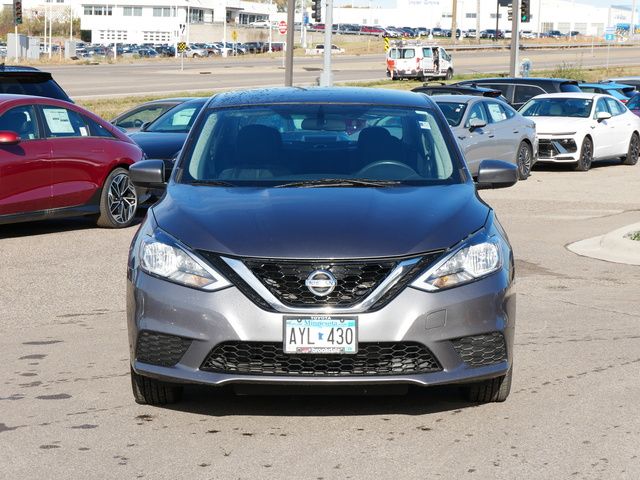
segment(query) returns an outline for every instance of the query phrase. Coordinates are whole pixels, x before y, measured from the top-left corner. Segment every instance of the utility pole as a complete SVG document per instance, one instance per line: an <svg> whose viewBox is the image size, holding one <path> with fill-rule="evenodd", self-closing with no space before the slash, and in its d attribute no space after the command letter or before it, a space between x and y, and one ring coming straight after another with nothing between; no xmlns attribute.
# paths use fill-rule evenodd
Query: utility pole
<svg viewBox="0 0 640 480"><path fill-rule="evenodd" d="M496 42L498 41L499 23L499 19L500 5L499 0L496 0L496 26L495 30L494 41Z"/></svg>
<svg viewBox="0 0 640 480"><path fill-rule="evenodd" d="M452 14L451 29L452 41L454 44L457 43L457 6L458 0L452 0Z"/></svg>
<svg viewBox="0 0 640 480"><path fill-rule="evenodd" d="M480 43L480 38L481 20L480 16L481 12L481 0L477 0L476 19L476 39L477 43Z"/></svg>
<svg viewBox="0 0 640 480"><path fill-rule="evenodd" d="M632 40L635 40L635 34L636 12L636 0L633 0L632 5L631 15L630 28L630 34L629 38Z"/></svg>
<svg viewBox="0 0 640 480"><path fill-rule="evenodd" d="M293 86L293 59L295 35L295 0L287 0L287 28L285 48L286 48L285 57L285 86Z"/></svg>
<svg viewBox="0 0 640 480"><path fill-rule="evenodd" d="M520 0L512 0L512 34L510 50L510 76L515 77L519 76L519 27L521 14L520 5Z"/></svg>
<svg viewBox="0 0 640 480"><path fill-rule="evenodd" d="M325 13L325 27L323 59L323 71L320 78L320 86L328 87L333 85L333 81L331 67L332 43L332 34L333 22L332 18L333 4L333 0L326 0L325 4L326 8Z"/></svg>

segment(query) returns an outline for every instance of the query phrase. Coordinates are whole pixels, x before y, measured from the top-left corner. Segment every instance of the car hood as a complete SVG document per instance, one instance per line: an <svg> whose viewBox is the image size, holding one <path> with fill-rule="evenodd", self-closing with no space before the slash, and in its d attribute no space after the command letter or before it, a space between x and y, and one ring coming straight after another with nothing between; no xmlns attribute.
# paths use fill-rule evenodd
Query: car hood
<svg viewBox="0 0 640 480"><path fill-rule="evenodd" d="M128 135L134 142L140 146L148 159L172 159L179 151L182 147L187 137L187 133L134 132Z"/></svg>
<svg viewBox="0 0 640 480"><path fill-rule="evenodd" d="M159 227L193 249L200 249L233 256L306 259L321 258L367 258L411 255L452 246L484 226L490 208L478 198L473 184L423 187L353 188L265 188L191 186L172 183L162 201L152 209Z"/></svg>
<svg viewBox="0 0 640 480"><path fill-rule="evenodd" d="M534 121L536 125L536 130L539 135L557 134L564 133L571 133L587 127L591 122L591 118L559 117L524 117Z"/></svg>

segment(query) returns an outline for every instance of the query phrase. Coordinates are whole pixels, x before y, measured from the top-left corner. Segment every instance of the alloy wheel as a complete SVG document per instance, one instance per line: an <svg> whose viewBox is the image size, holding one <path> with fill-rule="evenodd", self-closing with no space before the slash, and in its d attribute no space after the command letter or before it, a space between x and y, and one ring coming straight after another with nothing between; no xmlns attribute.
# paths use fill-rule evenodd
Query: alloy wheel
<svg viewBox="0 0 640 480"><path fill-rule="evenodd" d="M518 155L518 167L520 179L526 179L530 174L532 165L532 156L531 151L528 145L523 142L520 147Z"/></svg>
<svg viewBox="0 0 640 480"><path fill-rule="evenodd" d="M135 214L137 205L137 196L135 188L127 173L121 173L113 177L109 186L108 195L108 206L110 214L117 223L124 224L130 221Z"/></svg>

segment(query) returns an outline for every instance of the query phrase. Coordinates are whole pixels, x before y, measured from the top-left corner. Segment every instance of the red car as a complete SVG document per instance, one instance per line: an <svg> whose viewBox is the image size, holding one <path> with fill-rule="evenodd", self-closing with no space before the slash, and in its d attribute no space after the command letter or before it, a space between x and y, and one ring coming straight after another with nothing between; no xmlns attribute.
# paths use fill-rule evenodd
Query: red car
<svg viewBox="0 0 640 480"><path fill-rule="evenodd" d="M635 95L630 98L626 104L627 108L633 113L638 116L640 116L640 93L636 93Z"/></svg>
<svg viewBox="0 0 640 480"><path fill-rule="evenodd" d="M98 226L113 228L127 227L133 222L138 204L136 191L129 178L128 166L144 157L137 145L118 129L85 109L67 102L48 98L13 95L0 95L0 224L65 216L96 215Z"/></svg>

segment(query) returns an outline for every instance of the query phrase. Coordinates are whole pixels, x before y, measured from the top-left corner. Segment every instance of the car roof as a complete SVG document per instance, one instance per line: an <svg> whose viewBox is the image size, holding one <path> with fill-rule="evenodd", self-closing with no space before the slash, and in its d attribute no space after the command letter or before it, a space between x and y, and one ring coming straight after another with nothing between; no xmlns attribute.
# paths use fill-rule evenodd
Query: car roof
<svg viewBox="0 0 640 480"><path fill-rule="evenodd" d="M274 87L228 92L215 95L209 102L208 107L227 107L231 106L300 103L359 104L418 107L429 107L434 105L427 95L417 95L413 92L396 90L360 87L312 87L308 88L296 87Z"/></svg>
<svg viewBox="0 0 640 480"><path fill-rule="evenodd" d="M475 101L487 100L491 100L491 97L478 96L474 95L439 95L432 100L437 103L444 102L469 103Z"/></svg>
<svg viewBox="0 0 640 480"><path fill-rule="evenodd" d="M17 66L0 64L0 73L3 72L43 72L37 68L29 66Z"/></svg>
<svg viewBox="0 0 640 480"><path fill-rule="evenodd" d="M564 92L562 93L552 93L542 94L532 98L534 99L545 98L556 98L579 99L594 99L602 97L613 98L608 95L605 95L596 93L574 92Z"/></svg>
<svg viewBox="0 0 640 480"><path fill-rule="evenodd" d="M552 83L566 83L579 84L576 80L557 78L533 77L495 77L491 78L483 78L458 82L461 84L480 83Z"/></svg>
<svg viewBox="0 0 640 480"><path fill-rule="evenodd" d="M182 103L196 99L200 98L204 98L206 100L207 97L177 97L173 98L167 98L157 99L142 103L134 108L145 105L150 105L160 103Z"/></svg>
<svg viewBox="0 0 640 480"><path fill-rule="evenodd" d="M579 87L583 86L592 87L598 87L604 89L609 89L636 88L631 85L621 83L611 82L599 82L589 83L585 82L583 83L579 83Z"/></svg>

